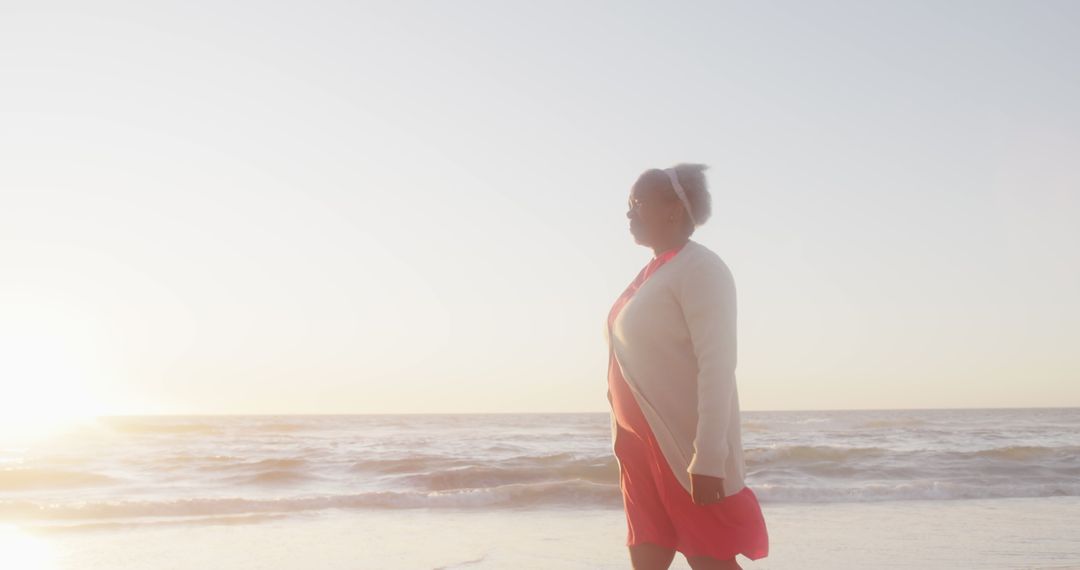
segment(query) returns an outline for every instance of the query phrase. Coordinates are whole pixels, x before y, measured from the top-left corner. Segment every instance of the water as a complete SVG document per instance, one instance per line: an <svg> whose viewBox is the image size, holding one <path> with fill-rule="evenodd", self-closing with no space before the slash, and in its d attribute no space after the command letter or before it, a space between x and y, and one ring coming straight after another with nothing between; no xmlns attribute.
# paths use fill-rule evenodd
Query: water
<svg viewBox="0 0 1080 570"><path fill-rule="evenodd" d="M229 517L274 518L331 510L441 508L487 509L570 508L622 509L617 466L611 451L609 414L585 414L107 417L63 436L29 445L0 447L0 520L44 525L137 520L218 520ZM1080 408L1045 409L743 412L743 434L748 483L763 503L854 502L937 499L1080 496Z"/></svg>

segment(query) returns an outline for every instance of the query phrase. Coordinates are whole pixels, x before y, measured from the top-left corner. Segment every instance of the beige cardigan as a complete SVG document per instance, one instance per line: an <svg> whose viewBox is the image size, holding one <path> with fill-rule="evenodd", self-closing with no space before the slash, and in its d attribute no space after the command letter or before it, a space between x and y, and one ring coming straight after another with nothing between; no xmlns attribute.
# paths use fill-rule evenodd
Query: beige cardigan
<svg viewBox="0 0 1080 570"><path fill-rule="evenodd" d="M736 361L736 301L734 281L730 270L718 255L700 243L689 240L677 254L658 268L623 307L610 330L605 326L607 342L673 472L687 491L691 491L690 472L724 478L724 496L736 494L744 487L745 468L741 438L741 422L735 373ZM617 427L613 410L611 416L613 451Z"/></svg>

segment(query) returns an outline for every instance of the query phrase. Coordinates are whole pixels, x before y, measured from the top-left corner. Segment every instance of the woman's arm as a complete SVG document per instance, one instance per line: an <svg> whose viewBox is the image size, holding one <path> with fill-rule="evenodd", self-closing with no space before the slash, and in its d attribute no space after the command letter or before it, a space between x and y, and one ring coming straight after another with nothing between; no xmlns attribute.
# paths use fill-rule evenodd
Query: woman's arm
<svg viewBox="0 0 1080 570"><path fill-rule="evenodd" d="M718 477L724 477L724 464L729 453L727 429L732 402L735 392L735 372L737 356L736 327L736 296L733 276L725 263L720 258L709 256L688 272L681 284L680 303L688 328L699 371L697 378L697 400L698 421L694 445L694 455L687 472Z"/></svg>

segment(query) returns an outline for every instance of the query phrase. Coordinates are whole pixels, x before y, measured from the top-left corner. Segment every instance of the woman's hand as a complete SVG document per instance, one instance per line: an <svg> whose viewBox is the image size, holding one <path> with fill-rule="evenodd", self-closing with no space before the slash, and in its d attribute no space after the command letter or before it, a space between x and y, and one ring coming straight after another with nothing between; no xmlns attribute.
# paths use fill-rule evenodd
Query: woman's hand
<svg viewBox="0 0 1080 570"><path fill-rule="evenodd" d="M723 489L723 478L716 477L700 474L691 473L691 485L693 501L696 505L704 505L721 502L724 498Z"/></svg>

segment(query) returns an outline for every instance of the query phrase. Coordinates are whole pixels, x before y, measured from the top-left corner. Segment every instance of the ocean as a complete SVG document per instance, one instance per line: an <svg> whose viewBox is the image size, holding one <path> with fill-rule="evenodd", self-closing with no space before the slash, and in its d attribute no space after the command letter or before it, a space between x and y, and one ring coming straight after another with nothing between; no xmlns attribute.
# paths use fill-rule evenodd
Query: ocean
<svg viewBox="0 0 1080 570"><path fill-rule="evenodd" d="M605 412L548 414L344 415L102 417L67 433L31 444L0 446L0 523L27 536L69 536L164 526L189 529L306 521L342 515L394 521L476 516L495 521L556 516L598 517L616 549L625 534L616 462L611 451L609 415ZM915 505L1008 503L1007 499L1039 499L1043 505L1080 505L1080 408L818 411L743 411L743 435L748 485L755 491L767 515L788 506L850 513ZM1061 560L1080 562L1080 546L1065 541Z"/></svg>
<svg viewBox="0 0 1080 570"><path fill-rule="evenodd" d="M217 515L280 514L327 509L498 508L530 506L621 508L617 464L611 451L608 413L574 414L105 417L71 435L31 447L4 447L0 452L0 520L72 525L155 517L199 517L209 521ZM743 433L748 482L763 503L1080 496L1080 408L1063 409L743 412Z"/></svg>

